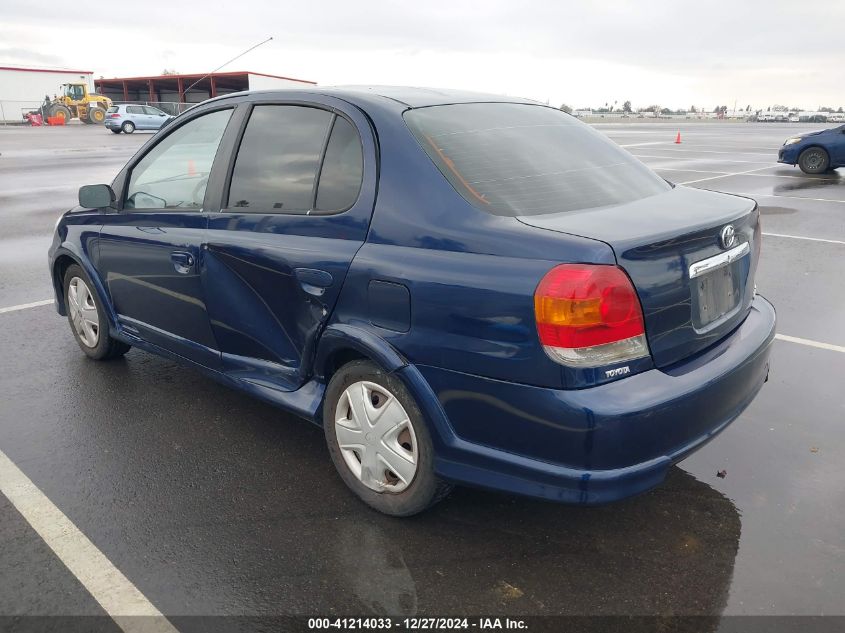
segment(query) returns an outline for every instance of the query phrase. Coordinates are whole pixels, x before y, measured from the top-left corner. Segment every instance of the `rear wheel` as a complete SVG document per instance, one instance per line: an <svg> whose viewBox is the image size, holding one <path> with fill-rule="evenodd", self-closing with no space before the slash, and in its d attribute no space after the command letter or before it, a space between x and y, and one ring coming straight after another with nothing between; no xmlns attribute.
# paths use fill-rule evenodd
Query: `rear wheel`
<svg viewBox="0 0 845 633"><path fill-rule="evenodd" d="M91 105L88 112L88 122L94 124L103 124L105 120L105 111L101 108L97 106Z"/></svg>
<svg viewBox="0 0 845 633"><path fill-rule="evenodd" d="M355 361L344 366L333 376L327 388L324 405L324 432L331 457L343 481L363 501L380 512L394 516L408 516L419 513L444 498L453 487L434 474L434 451L428 430L416 402L400 380L368 361Z"/></svg>
<svg viewBox="0 0 845 633"><path fill-rule="evenodd" d="M798 165L803 172L809 174L817 174L826 172L828 170L830 163L829 155L824 149L816 147L812 147L803 151L800 155L798 161Z"/></svg>
<svg viewBox="0 0 845 633"><path fill-rule="evenodd" d="M122 124L121 129L124 133L128 134L132 134L135 130L136 129L134 124L130 121L127 121Z"/></svg>
<svg viewBox="0 0 845 633"><path fill-rule="evenodd" d="M64 293L69 324L80 349L89 357L96 360L106 360L124 355L131 346L110 336L108 323L97 295L90 280L80 266L75 264L68 267L64 277Z"/></svg>

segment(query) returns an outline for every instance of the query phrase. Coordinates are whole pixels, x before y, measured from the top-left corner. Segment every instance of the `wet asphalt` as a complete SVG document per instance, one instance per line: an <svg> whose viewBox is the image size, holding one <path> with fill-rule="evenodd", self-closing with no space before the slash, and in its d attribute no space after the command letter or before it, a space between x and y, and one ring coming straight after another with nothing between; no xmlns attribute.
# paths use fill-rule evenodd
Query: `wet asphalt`
<svg viewBox="0 0 845 633"><path fill-rule="evenodd" d="M122 361L91 363L79 352L66 323L49 305L0 315L0 448L157 608L166 615L575 614L642 615L845 615L845 398L842 391L845 353L776 340L769 382L742 417L706 447L674 468L665 484L637 498L598 508L570 507L462 488L424 515L400 521L378 515L351 497L333 470L320 429L161 358L134 349ZM596 126L672 182L755 197L761 206L765 233L757 286L778 309L780 334L845 346L844 244L797 238L845 241L845 170L814 178L774 161L784 138L819 124L633 123ZM149 136L112 135L99 127L71 126L64 128L0 128L0 308L51 298L45 253L56 217L74 203L78 185L108 181ZM99 615L104 611L8 501L0 494L0 615Z"/></svg>

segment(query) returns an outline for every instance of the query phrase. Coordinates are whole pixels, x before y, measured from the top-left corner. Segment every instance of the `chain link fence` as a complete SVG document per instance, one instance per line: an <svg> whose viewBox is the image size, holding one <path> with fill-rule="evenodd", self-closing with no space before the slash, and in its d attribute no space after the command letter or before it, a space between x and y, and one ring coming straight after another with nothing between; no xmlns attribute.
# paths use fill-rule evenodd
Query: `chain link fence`
<svg viewBox="0 0 845 633"><path fill-rule="evenodd" d="M26 124L24 117L27 113L38 110L44 104L43 100L0 100L0 125L7 125ZM137 105L146 105L155 107L171 115L178 115L196 105L198 103L188 103L153 101L113 101L114 105L126 104Z"/></svg>

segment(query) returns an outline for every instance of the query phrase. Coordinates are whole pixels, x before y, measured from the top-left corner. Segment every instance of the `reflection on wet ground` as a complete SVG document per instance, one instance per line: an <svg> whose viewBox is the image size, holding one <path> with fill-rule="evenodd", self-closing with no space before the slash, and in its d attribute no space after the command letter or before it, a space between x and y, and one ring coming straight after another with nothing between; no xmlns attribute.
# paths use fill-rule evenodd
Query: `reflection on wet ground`
<svg viewBox="0 0 845 633"><path fill-rule="evenodd" d="M442 507L408 525L376 516L341 518L334 526L336 547L329 547L339 565L333 578L347 598L369 605L375 613L476 613L580 615L673 614L700 615L720 613L725 607L741 530L739 512L726 497L678 469L673 469L664 487L615 506L586 509L556 505L461 489Z"/></svg>

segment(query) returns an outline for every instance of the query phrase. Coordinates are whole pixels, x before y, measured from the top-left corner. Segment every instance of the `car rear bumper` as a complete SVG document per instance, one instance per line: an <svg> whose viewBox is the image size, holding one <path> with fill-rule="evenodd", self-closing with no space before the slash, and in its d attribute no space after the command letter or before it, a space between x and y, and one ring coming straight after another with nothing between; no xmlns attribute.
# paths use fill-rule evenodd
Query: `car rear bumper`
<svg viewBox="0 0 845 633"><path fill-rule="evenodd" d="M700 447L733 422L751 402L768 376L770 346L775 334L776 311L764 298L757 296L744 323L714 347L669 368L651 370L601 386L579 390L557 390L504 382L426 366L406 366L397 372L419 396L422 389L432 396L420 398L424 412L432 423L436 454L435 467L440 476L462 483L573 503L598 504L621 499L647 490L663 481L668 467Z"/></svg>

